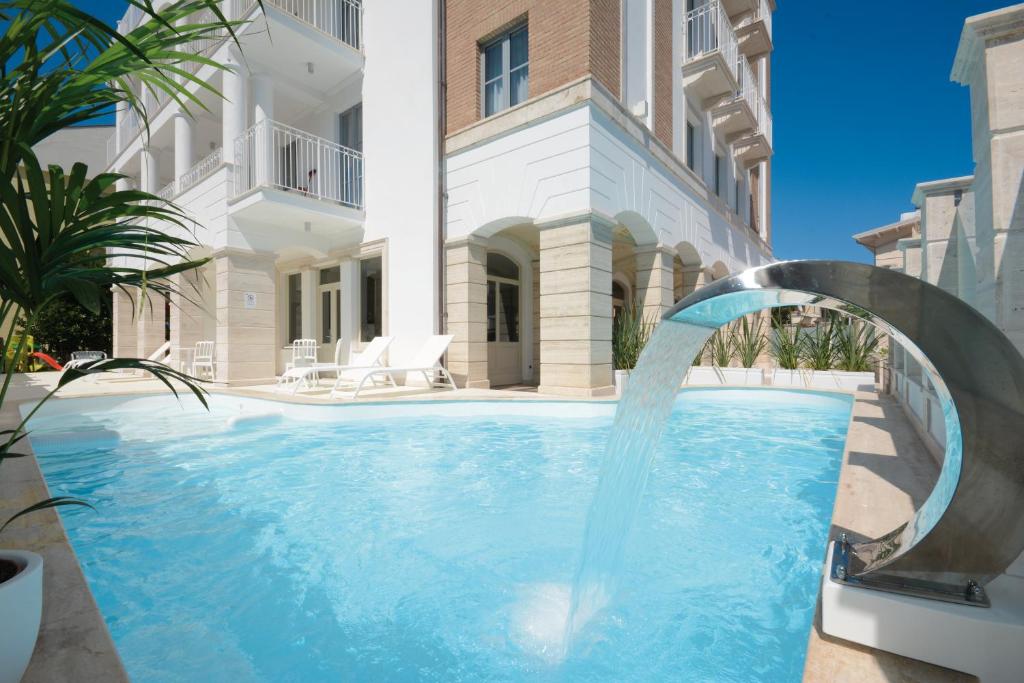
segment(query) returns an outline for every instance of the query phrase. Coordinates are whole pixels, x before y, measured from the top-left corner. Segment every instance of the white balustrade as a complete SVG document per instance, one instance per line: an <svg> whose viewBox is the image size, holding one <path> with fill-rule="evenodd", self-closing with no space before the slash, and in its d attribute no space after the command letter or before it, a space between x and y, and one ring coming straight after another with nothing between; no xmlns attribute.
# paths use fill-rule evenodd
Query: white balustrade
<svg viewBox="0 0 1024 683"><path fill-rule="evenodd" d="M772 144L772 119L764 98L760 92L758 82L754 76L753 70L746 56L739 55L739 80L740 88L736 96L746 101L757 122L757 132L763 134L770 145Z"/></svg>
<svg viewBox="0 0 1024 683"><path fill-rule="evenodd" d="M360 152L275 121L265 120L246 130L235 142L235 154L234 195L238 196L258 187L268 187L297 192L303 195L356 208L363 207L363 157Z"/></svg>
<svg viewBox="0 0 1024 683"><path fill-rule="evenodd" d="M684 28L686 40L686 60L691 61L709 54L720 51L733 78L738 80L738 43L729 18L718 0L713 0L688 12L684 20Z"/></svg>
<svg viewBox="0 0 1024 683"><path fill-rule="evenodd" d="M223 148L219 147L195 164L184 174L178 180L179 193L182 193L198 184L220 166L223 160Z"/></svg>

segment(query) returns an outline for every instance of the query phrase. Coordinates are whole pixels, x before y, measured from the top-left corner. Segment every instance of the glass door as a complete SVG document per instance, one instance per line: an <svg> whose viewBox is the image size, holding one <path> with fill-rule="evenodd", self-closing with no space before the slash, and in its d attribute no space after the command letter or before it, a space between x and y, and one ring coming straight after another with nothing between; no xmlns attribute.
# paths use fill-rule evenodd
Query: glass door
<svg viewBox="0 0 1024 683"><path fill-rule="evenodd" d="M319 345L318 358L320 362L333 362L335 358L335 346L340 337L341 302L340 279L340 266L320 269L320 282L318 290L317 323L317 332Z"/></svg>

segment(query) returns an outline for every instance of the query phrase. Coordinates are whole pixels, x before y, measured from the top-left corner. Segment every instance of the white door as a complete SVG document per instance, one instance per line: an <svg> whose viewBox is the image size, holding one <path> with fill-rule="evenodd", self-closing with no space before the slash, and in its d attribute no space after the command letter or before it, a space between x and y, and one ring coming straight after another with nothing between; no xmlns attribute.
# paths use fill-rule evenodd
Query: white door
<svg viewBox="0 0 1024 683"><path fill-rule="evenodd" d="M522 358L522 347L520 332L521 289L519 279L519 268L512 260L500 254L492 252L488 254L487 297L487 340L488 378L492 386L518 384L523 381Z"/></svg>
<svg viewBox="0 0 1024 683"><path fill-rule="evenodd" d="M317 306L317 338L319 345L318 358L319 362L334 362L335 344L339 338L341 311L340 268L336 267L320 269Z"/></svg>

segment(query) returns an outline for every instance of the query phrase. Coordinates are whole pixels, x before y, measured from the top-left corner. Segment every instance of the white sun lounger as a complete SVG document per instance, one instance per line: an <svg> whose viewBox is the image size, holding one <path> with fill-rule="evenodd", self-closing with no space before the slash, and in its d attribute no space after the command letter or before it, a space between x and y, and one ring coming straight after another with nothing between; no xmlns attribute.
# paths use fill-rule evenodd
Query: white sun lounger
<svg viewBox="0 0 1024 683"><path fill-rule="evenodd" d="M319 364L303 367L295 367L287 370L278 380L278 389L291 383L293 395L298 391L299 386L309 386L310 380L318 377L320 373L335 373L338 378L335 383L335 387L344 378L352 378L354 373L359 376L355 381L362 377L362 371L371 368L379 369L382 365L381 360L393 337L382 336L373 338L363 351L354 354L348 364L337 364L333 365ZM390 382L394 384L393 378L388 375Z"/></svg>
<svg viewBox="0 0 1024 683"><path fill-rule="evenodd" d="M107 358L107 354L103 351L77 351L71 353L71 358L63 367L65 370L75 368L87 363L97 360L102 360Z"/></svg>
<svg viewBox="0 0 1024 683"><path fill-rule="evenodd" d="M343 377L341 372L330 394L333 399L343 384L354 384L355 388L351 398L356 398L369 380L374 383L379 375L386 375L394 386L393 374L398 372L409 373L421 373L426 380L429 388L448 386L452 389L456 389L454 381L449 373L443 366L440 361L452 340L453 335L433 335L426 339L407 366L392 366L353 368ZM438 373L449 383L446 385L437 381Z"/></svg>

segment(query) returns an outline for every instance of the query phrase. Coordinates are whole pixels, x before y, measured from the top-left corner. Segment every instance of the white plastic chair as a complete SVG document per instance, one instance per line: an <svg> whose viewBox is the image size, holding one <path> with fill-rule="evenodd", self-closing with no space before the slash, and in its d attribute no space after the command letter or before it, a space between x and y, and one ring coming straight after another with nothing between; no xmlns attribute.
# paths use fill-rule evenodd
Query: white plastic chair
<svg viewBox="0 0 1024 683"><path fill-rule="evenodd" d="M310 377L318 377L320 373L336 373L335 388L341 382L348 380L355 382L362 378L361 372L371 367L379 368L382 364L383 355L392 341L392 337L377 337L370 341L366 348L360 352L354 353L347 364L338 364L332 365L320 364L310 367L293 368L286 371L278 380L278 386L294 383L292 393L297 392L299 385L308 386ZM340 361L341 349L340 343L336 348L336 359ZM394 386L394 380L389 374L388 378Z"/></svg>
<svg viewBox="0 0 1024 683"><path fill-rule="evenodd" d="M345 373L340 372L331 393L332 399L345 382L356 385L352 397L356 399L368 381L376 384L378 375L385 375L393 386L397 386L392 373L421 373L427 382L428 388L447 386L439 383L436 376L440 374L442 379L447 380L448 387L454 390L456 386L450 374L443 366L440 361L452 340L454 335L434 335L427 338L407 365L401 366L391 366L351 368Z"/></svg>
<svg viewBox="0 0 1024 683"><path fill-rule="evenodd" d="M196 378L200 377L200 370L208 374L211 380L215 378L215 343L212 341L200 341L196 343L191 366L191 375Z"/></svg>

